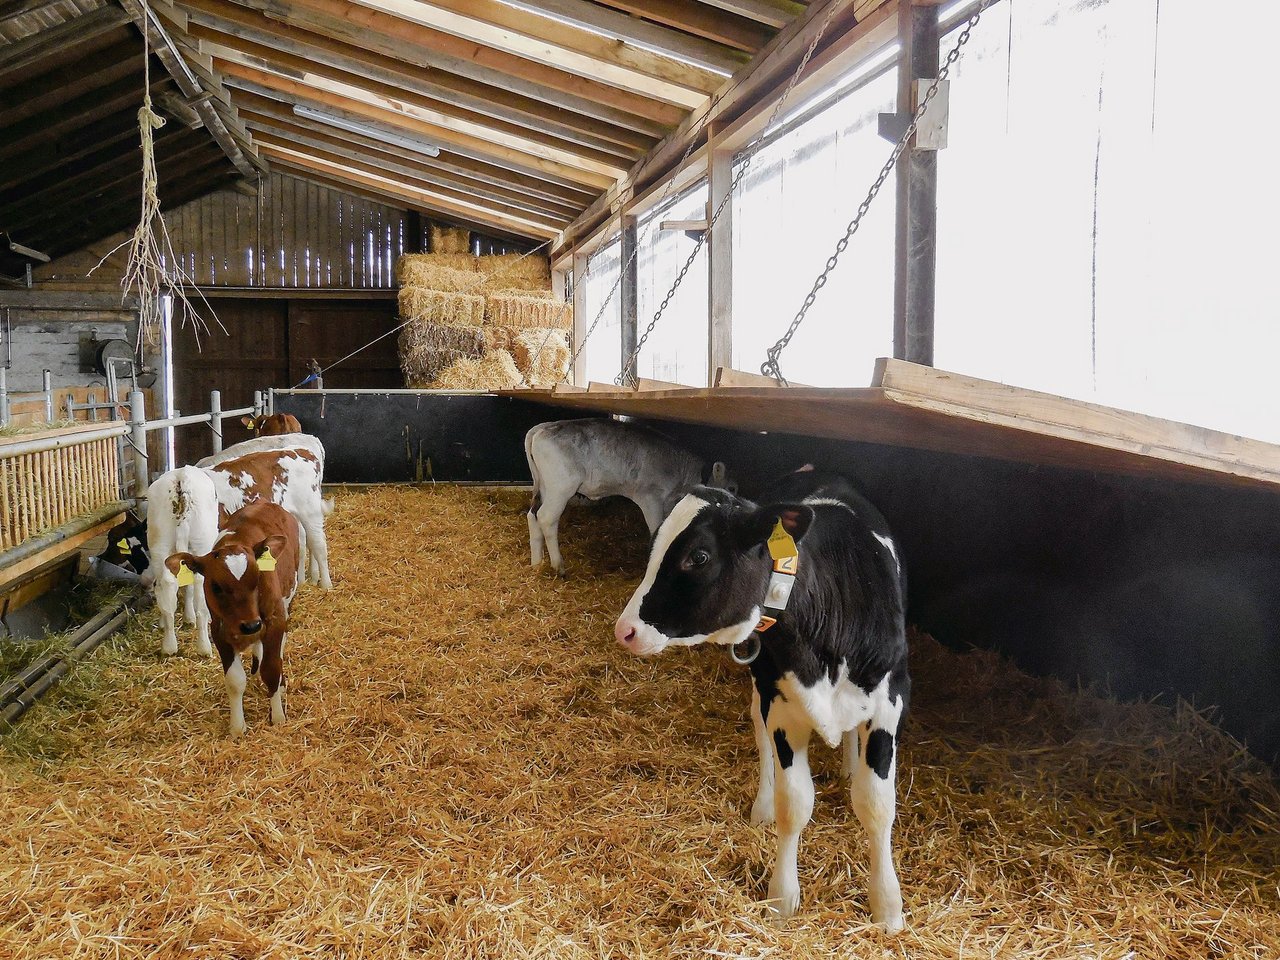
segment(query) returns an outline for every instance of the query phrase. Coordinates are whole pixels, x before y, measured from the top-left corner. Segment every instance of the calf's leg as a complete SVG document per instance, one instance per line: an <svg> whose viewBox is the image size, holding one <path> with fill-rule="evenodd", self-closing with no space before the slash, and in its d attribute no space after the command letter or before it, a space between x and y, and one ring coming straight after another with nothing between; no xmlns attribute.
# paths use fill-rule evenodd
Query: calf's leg
<svg viewBox="0 0 1280 960"><path fill-rule="evenodd" d="M209 657L213 656L213 650L210 640L210 626L211 616L204 597L203 588L204 577L197 576L194 583L187 588L189 600L194 593L194 619L196 630L196 644L197 650L201 655Z"/></svg>
<svg viewBox="0 0 1280 960"><path fill-rule="evenodd" d="M575 489L549 488L543 490L542 503L536 513L536 519L542 533L551 565L558 574L564 575L564 566L558 543L558 524L565 508Z"/></svg>
<svg viewBox="0 0 1280 960"><path fill-rule="evenodd" d="M305 531L305 538L306 548L311 551L312 562L317 574L317 581L322 590L330 590L334 587L331 581L327 555L327 541L323 526L323 513L318 517L309 516L300 524Z"/></svg>
<svg viewBox="0 0 1280 960"><path fill-rule="evenodd" d="M270 721L272 725L284 724L286 716L284 702L285 680L283 666L283 655L287 634L281 633L275 636L269 636L262 642L262 660L260 670L262 679L269 695L271 704Z"/></svg>
<svg viewBox="0 0 1280 960"><path fill-rule="evenodd" d="M772 823L775 817L774 794L774 746L761 711L761 700L759 692L753 685L751 710L756 743L759 755L759 765L760 771L758 792L752 807L750 822L755 825Z"/></svg>
<svg viewBox="0 0 1280 960"><path fill-rule="evenodd" d="M529 533L530 554L531 558L530 563L531 567L536 568L540 566L543 558L544 546L544 538L541 526L537 518L537 511L541 504L541 498L539 492L535 489L527 517Z"/></svg>
<svg viewBox="0 0 1280 960"><path fill-rule="evenodd" d="M800 835L811 818L814 800L814 788L807 755L811 730L804 728L785 729L779 726L773 729L774 750L774 799L777 835L776 859L769 886L770 906L776 917L782 919L792 916L798 908L800 900L797 858Z"/></svg>
<svg viewBox="0 0 1280 960"><path fill-rule="evenodd" d="M164 634L161 649L162 653L167 656L175 655L178 651L176 631L176 619L179 589L176 578L162 563L154 580L154 590L157 606L160 612Z"/></svg>
<svg viewBox="0 0 1280 960"><path fill-rule="evenodd" d="M852 805L867 835L869 858L869 880L868 899L873 920L888 933L898 933L903 927L901 890L894 866L891 842L891 832L896 813L896 788L895 784L897 735L903 700L898 699L896 708L887 698L876 706L872 719L859 730L859 756L853 767L851 782Z"/></svg>
<svg viewBox="0 0 1280 960"><path fill-rule="evenodd" d="M224 678L229 707L229 734L234 737L243 734L246 728L243 709L243 697L247 681L246 674L241 657L232 646L219 638L214 638L224 670Z"/></svg>

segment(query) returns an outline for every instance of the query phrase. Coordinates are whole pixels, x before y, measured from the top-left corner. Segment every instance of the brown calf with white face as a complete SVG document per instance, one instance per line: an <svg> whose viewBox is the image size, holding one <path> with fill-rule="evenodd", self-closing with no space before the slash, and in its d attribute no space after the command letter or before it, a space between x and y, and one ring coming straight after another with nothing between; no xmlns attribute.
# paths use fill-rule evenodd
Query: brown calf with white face
<svg viewBox="0 0 1280 960"><path fill-rule="evenodd" d="M246 428L253 432L255 437L274 436L301 432L301 424L295 416L288 414L269 414L256 417L246 416L242 418L242 422Z"/></svg>
<svg viewBox="0 0 1280 960"><path fill-rule="evenodd" d="M283 655L287 638L289 605L298 587L299 525L291 514L276 504L259 501L237 510L223 525L213 549L202 557L179 552L167 557L166 566L177 577L182 566L203 577L204 596L211 616L212 638L223 664L230 709L229 733L234 736L244 733L243 694L248 681L243 659L245 654L252 654L251 673L259 669L271 700L271 724L285 721Z"/></svg>

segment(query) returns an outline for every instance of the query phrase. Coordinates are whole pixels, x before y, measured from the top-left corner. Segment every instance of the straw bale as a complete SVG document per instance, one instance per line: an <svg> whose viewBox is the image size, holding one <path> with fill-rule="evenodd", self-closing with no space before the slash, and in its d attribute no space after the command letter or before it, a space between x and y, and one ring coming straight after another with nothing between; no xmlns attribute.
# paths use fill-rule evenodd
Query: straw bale
<svg viewBox="0 0 1280 960"><path fill-rule="evenodd" d="M484 277L479 273L442 265L418 263L402 271L401 289L415 288L449 292L468 292L481 293L483 289Z"/></svg>
<svg viewBox="0 0 1280 960"><path fill-rule="evenodd" d="M451 365L463 358L478 358L484 351L483 328L474 326L448 326L415 320L401 330L398 341L400 359L406 385L411 388L427 388Z"/></svg>
<svg viewBox="0 0 1280 960"><path fill-rule="evenodd" d="M559 300L552 300L515 293L490 294L486 297L485 312L485 321L487 325L518 329L541 328L572 329L572 305Z"/></svg>
<svg viewBox="0 0 1280 960"><path fill-rule="evenodd" d="M525 330L513 331L512 352L517 365L529 386L552 386L561 381L568 369L571 357L568 335L564 330L534 328Z"/></svg>
<svg viewBox="0 0 1280 960"><path fill-rule="evenodd" d="M429 231L431 253L442 254L461 254L469 252L471 238L470 231L464 228L439 226L432 224Z"/></svg>
<svg viewBox="0 0 1280 960"><path fill-rule="evenodd" d="M402 318L448 326L481 325L484 317L484 298L478 295L444 292L414 287L405 287L400 290L398 298L400 314Z"/></svg>
<svg viewBox="0 0 1280 960"><path fill-rule="evenodd" d="M451 365L434 381L433 387L437 389L468 390L491 390L515 388L523 385L523 378L511 354L504 349L484 353L479 359L462 358Z"/></svg>
<svg viewBox="0 0 1280 960"><path fill-rule="evenodd" d="M502 292L516 292L526 295L534 295L544 298L554 295L551 290L549 283L538 279L515 277L500 275L490 275L485 278L483 289L487 292L497 293Z"/></svg>
<svg viewBox="0 0 1280 960"><path fill-rule="evenodd" d="M501 350L512 351L514 331L508 328L487 326L482 327L485 352Z"/></svg>
<svg viewBox="0 0 1280 960"><path fill-rule="evenodd" d="M907 931L890 941L871 930L866 902L866 844L839 774L839 754L814 741L817 802L798 859L805 898L795 919L774 925L764 911L775 830L748 823L755 773L748 674L716 649L676 649L657 659L634 658L611 641L612 623L644 573L649 540L638 510L624 501L568 510L560 530L573 547L569 582L529 569L526 493L428 484L341 492L327 526L336 590L302 589L290 609L288 722L270 728L261 684L254 678L244 700L250 736L228 740L222 670L189 650L158 665L156 613L141 614L0 739L0 928L6 960L64 957L250 957L479 960L732 957L1059 960L1271 958L1279 957L1280 790L1271 772L1187 705L1123 704L1019 671L990 652L954 652L919 634L912 641L913 698L898 759L899 801L894 843L907 911Z"/></svg>
<svg viewBox="0 0 1280 960"><path fill-rule="evenodd" d="M476 259L473 255L465 253L437 253L435 254L405 254L397 262L396 275L398 283L402 286L418 286L436 289L458 289L454 287L437 287L442 275L449 282L457 282L450 279L455 270L472 276L467 277L472 284L477 283L476 270ZM450 271L449 274L439 275L440 270Z"/></svg>
<svg viewBox="0 0 1280 960"><path fill-rule="evenodd" d="M536 281L550 289L551 274L549 259L545 256L537 254L524 255L514 254L481 256L477 258L477 269L489 275Z"/></svg>

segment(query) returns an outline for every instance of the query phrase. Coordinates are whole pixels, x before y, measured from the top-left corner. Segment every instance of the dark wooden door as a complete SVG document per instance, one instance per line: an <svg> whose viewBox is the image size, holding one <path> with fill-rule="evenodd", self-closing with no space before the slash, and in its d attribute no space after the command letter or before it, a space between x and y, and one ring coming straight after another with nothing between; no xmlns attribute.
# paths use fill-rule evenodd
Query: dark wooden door
<svg viewBox="0 0 1280 960"><path fill-rule="evenodd" d="M312 358L326 367L395 328L396 306L393 298L326 299L311 297L256 297L211 299L221 326L211 322L209 331L199 334L187 327L174 333L174 403L183 414L208 411L210 390L219 389L224 410L252 405L255 390L292 388L307 376ZM324 374L326 388L396 388L404 386L398 360L396 335L392 332ZM192 463L211 452L209 427L197 425L177 429L175 441L177 463ZM250 437L238 419L223 421L225 446Z"/></svg>

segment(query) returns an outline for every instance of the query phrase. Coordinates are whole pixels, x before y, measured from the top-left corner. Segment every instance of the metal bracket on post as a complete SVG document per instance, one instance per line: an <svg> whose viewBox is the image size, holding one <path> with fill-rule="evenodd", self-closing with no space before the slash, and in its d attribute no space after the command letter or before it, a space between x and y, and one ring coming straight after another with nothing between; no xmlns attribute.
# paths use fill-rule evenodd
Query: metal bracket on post
<svg viewBox="0 0 1280 960"><path fill-rule="evenodd" d="M223 448L222 409L220 391L215 389L210 392L210 425L212 433L212 451L214 455L221 453Z"/></svg>
<svg viewBox="0 0 1280 960"><path fill-rule="evenodd" d="M50 424L54 423L54 400L53 396L51 372L49 369L44 369L42 376L42 390L44 395L44 399L46 422Z"/></svg>
<svg viewBox="0 0 1280 960"><path fill-rule="evenodd" d="M938 80L938 90L929 102L920 118L911 147L918 150L944 150L947 145L949 121L949 80ZM913 82L913 97L912 110L908 112L882 113L878 114L878 133L881 138L895 143L901 138L926 92L934 81L927 79L918 79Z"/></svg>
<svg viewBox="0 0 1280 960"><path fill-rule="evenodd" d="M254 392L253 405L253 418L256 420L263 415L265 407L265 391L258 390Z"/></svg>

